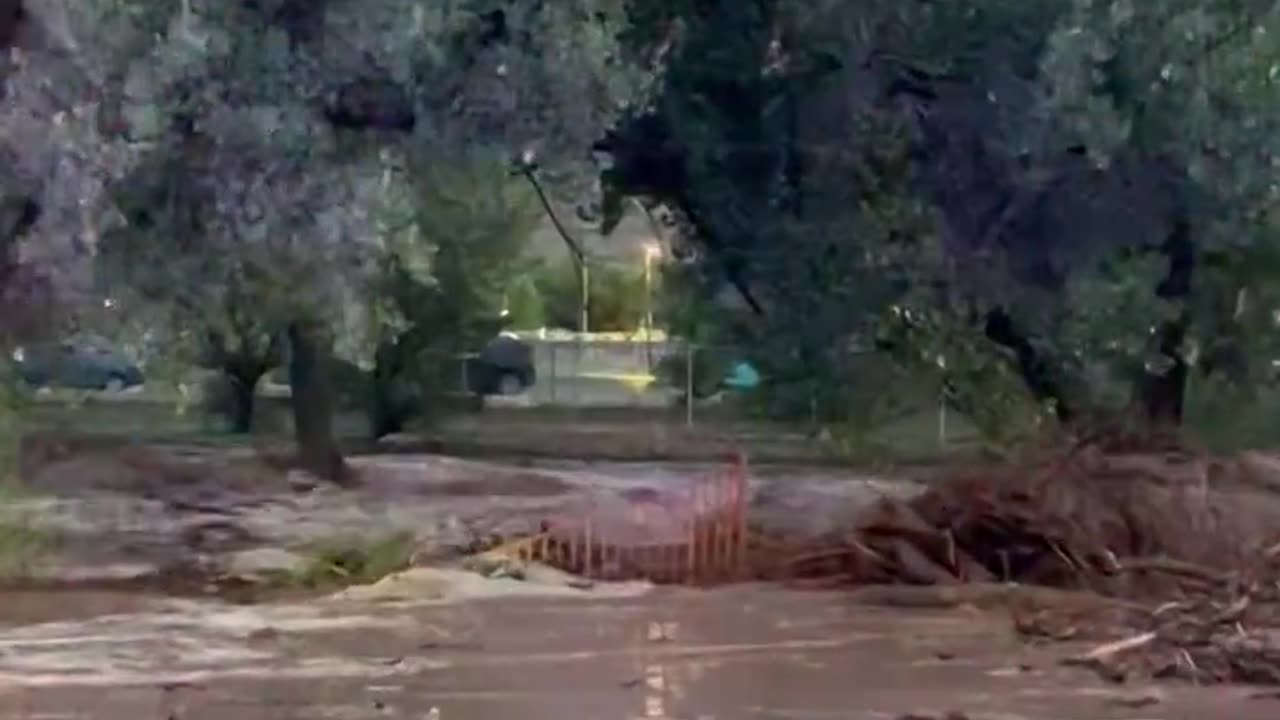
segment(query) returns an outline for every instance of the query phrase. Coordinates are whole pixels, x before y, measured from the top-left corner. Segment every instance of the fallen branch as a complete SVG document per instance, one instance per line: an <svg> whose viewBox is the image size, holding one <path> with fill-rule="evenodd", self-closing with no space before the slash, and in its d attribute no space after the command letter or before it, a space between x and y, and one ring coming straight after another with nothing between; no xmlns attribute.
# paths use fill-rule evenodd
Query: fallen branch
<svg viewBox="0 0 1280 720"><path fill-rule="evenodd" d="M1147 646L1154 642L1159 637L1157 632L1146 632L1131 637L1101 645L1082 655L1071 656L1062 661L1063 665L1086 666L1095 667L1098 663L1106 663L1121 654Z"/></svg>
<svg viewBox="0 0 1280 720"><path fill-rule="evenodd" d="M852 590L850 596L853 602L863 605L908 608L947 609L968 605L984 608L1005 607L1016 604L1059 608L1063 607L1132 610L1142 610L1146 606L1092 593L1040 586L1005 583L968 583L952 585L865 585Z"/></svg>
<svg viewBox="0 0 1280 720"><path fill-rule="evenodd" d="M1162 557L1151 557L1149 558L1131 558L1120 561L1111 571L1115 574L1121 574L1143 572L1156 572L1200 580L1210 584L1224 584L1231 581L1233 577L1231 573L1222 573L1193 563Z"/></svg>

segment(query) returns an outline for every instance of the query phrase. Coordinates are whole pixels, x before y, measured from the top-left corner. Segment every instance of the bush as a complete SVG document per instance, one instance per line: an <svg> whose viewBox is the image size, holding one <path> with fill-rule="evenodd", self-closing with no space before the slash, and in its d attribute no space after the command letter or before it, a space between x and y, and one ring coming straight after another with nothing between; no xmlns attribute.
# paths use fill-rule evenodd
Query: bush
<svg viewBox="0 0 1280 720"><path fill-rule="evenodd" d="M411 566L416 545L413 535L405 532L398 532L365 541L357 539L333 539L317 544L312 550L310 562L292 578L293 582L304 587L316 588L373 583L389 575L406 569Z"/></svg>
<svg viewBox="0 0 1280 720"><path fill-rule="evenodd" d="M1280 388L1267 385L1243 387L1219 378L1194 375L1188 384L1185 407L1184 433L1191 439L1215 451L1227 453L1250 448L1268 449L1280 447L1280 394Z"/></svg>
<svg viewBox="0 0 1280 720"><path fill-rule="evenodd" d="M644 319L647 301L643 269L631 270L615 266L589 266L589 330L603 332L634 331L640 327ZM545 323L548 327L576 330L580 325L581 299L581 283L577 266L569 260L540 268L533 280L542 300Z"/></svg>
<svg viewBox="0 0 1280 720"><path fill-rule="evenodd" d="M228 376L220 372L211 372L200 381L200 396L199 407L201 415L208 419L225 423L228 429L235 415L236 403L232 382Z"/></svg>
<svg viewBox="0 0 1280 720"><path fill-rule="evenodd" d="M6 362L0 365L0 481L16 470L18 458L18 445L21 435L21 418L29 399L28 394L12 365Z"/></svg>
<svg viewBox="0 0 1280 720"><path fill-rule="evenodd" d="M533 275L525 274L518 277L512 284L507 293L507 326L516 330L528 330L541 328L547 325L547 314L543 296Z"/></svg>
<svg viewBox="0 0 1280 720"><path fill-rule="evenodd" d="M342 411L358 411L367 407L372 393L370 373L362 369L357 364L342 358L334 357L330 361L331 380L335 409Z"/></svg>
<svg viewBox="0 0 1280 720"><path fill-rule="evenodd" d="M718 392L730 369L730 363L721 356L707 352L694 352L693 357L693 394L696 399L708 398ZM688 354L683 351L661 358L655 370L655 375L664 383L679 390L683 396L688 384Z"/></svg>

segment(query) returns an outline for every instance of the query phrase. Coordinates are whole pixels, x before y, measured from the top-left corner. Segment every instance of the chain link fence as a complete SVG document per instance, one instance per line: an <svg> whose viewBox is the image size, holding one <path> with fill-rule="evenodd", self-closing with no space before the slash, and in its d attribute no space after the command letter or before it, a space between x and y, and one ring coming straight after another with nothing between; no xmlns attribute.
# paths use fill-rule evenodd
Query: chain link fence
<svg viewBox="0 0 1280 720"><path fill-rule="evenodd" d="M492 407L635 410L638 415L660 410L690 426L727 419L785 418L789 425L819 433L887 436L890 444L937 447L971 442L978 433L963 412L947 403L940 385L903 375L888 359L871 353L853 353L844 380L824 380L810 376L791 378L771 377L751 365L740 347L693 345L669 337L659 339L569 336L561 338L521 337L532 351L532 383L516 392L488 394L485 405ZM459 390L475 384L468 376L468 363L459 361Z"/></svg>
<svg viewBox="0 0 1280 720"><path fill-rule="evenodd" d="M850 367L839 369L834 380L799 371L793 377L746 362L749 352L740 347L693 345L655 333L647 339L642 331L632 336L576 335L519 338L526 349L527 374L518 367L485 370L481 352L426 354L412 370L385 387L375 388L370 369L347 363L335 368L335 427L343 436L368 436L375 398L412 401L439 417L468 414L466 410L551 410L526 416L544 422L574 421L631 422L831 437L836 440L871 438L877 444L912 450L947 448L969 443L977 434L962 409L944 402L942 391L927 378L911 378L881 355L850 353ZM229 409L211 406L201 383L182 388L189 396L165 390L158 382L143 393L71 403L54 397L38 402L28 416L28 426L61 431L107 427L137 434L209 433L227 428ZM264 379L258 390L253 423L254 433L288 435L292 421L287 380L283 370ZM432 397L414 399L424 385Z"/></svg>

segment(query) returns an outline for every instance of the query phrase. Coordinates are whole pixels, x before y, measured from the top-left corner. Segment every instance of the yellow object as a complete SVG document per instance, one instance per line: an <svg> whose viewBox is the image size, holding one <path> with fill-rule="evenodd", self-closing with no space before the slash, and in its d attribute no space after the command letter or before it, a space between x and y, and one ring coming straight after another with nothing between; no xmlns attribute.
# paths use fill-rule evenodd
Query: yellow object
<svg viewBox="0 0 1280 720"><path fill-rule="evenodd" d="M645 390L658 379L653 375L646 373L581 373L575 376L586 379L607 380L614 381L624 385L633 392L640 393Z"/></svg>

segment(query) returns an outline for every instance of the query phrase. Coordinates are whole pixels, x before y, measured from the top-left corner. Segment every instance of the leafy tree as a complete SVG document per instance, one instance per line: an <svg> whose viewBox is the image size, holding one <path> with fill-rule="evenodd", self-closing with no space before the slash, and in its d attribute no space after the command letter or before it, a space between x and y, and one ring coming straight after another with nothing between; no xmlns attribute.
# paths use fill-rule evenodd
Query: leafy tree
<svg viewBox="0 0 1280 720"><path fill-rule="evenodd" d="M281 350L288 344L296 432L303 464L326 477L340 478L344 467L332 435L328 369L333 330L326 319L342 306L365 267L365 239L373 232L366 213L378 175L376 162L345 156L339 138L309 103L325 79L312 53L292 42L288 30L260 17L254 7L191 3L176 10L165 34L119 58L120 71L133 91L118 108L128 133L148 148L132 171L112 186L121 222L104 233L98 267L104 284L172 308L174 326L194 328L202 363L225 371L236 389L235 428L245 430L252 418L254 390L260 377L281 360ZM143 4L116 6L121 13L147 6Z"/></svg>
<svg viewBox="0 0 1280 720"><path fill-rule="evenodd" d="M668 205L681 216L711 290L729 283L746 305L729 323L744 347L757 348L765 375L821 378L832 387L852 386L847 348L870 345L904 359L960 327L981 340L963 345L1015 372L1032 395L1067 423L1107 422L1133 408L1147 424L1178 423L1192 347L1222 347L1241 334L1221 315L1243 288L1233 258L1266 256L1274 237L1263 218L1274 194L1275 10L1273 2L1178 2L1155 5L1126 2L830 3L755 0L668 6L682 29L678 43L659 31L648 35L668 57L661 87L596 146L614 157L605 186Z"/></svg>
<svg viewBox="0 0 1280 720"><path fill-rule="evenodd" d="M377 144L380 117L396 117L413 130L395 145L381 144L400 156L413 195L399 228L410 230L409 239L381 256L383 300L374 300L378 339L374 374L373 431L376 436L399 430L408 418L429 412L444 388L456 386L457 354L477 350L498 328L503 293L524 269L519 251L534 221L527 187L509 182L508 163L516 156L536 156L550 191L571 200L585 192L592 180L583 150L606 125L643 76L619 59L615 35L624 17L620 4L608 0L579 0L557 4L466 2L444 8L424 3L412 16L423 31L414 43L389 52L384 48L362 48L400 71L392 81L400 90L380 96L380 112L359 114L344 107L343 125ZM379 12L365 6L350 22L366 23ZM400 6L393 2L378 6L394 17Z"/></svg>
<svg viewBox="0 0 1280 720"><path fill-rule="evenodd" d="M539 288L533 271L518 272L506 291L507 325L515 330L527 330L538 329L548 326L545 300Z"/></svg>
<svg viewBox="0 0 1280 720"><path fill-rule="evenodd" d="M8 2L0 10L0 126L5 129L0 141L0 297L8 311L0 325L0 343L7 344L60 330L62 310L83 300L89 251L94 243L96 226L104 209L104 188L132 162L133 150L96 121L104 79L98 69L110 54L109 36L91 24L80 22L73 3L52 0L40 3Z"/></svg>
<svg viewBox="0 0 1280 720"><path fill-rule="evenodd" d="M411 173L412 193L407 224L395 225L408 231L393 239L382 259L382 268L372 293L378 338L373 375L372 429L376 437L400 431L410 417L424 414L442 401L445 390L457 387L461 357L480 348L494 336L504 322L502 312L507 288L520 265L525 245L540 219L540 211L528 187L511 175L501 157L477 155L421 160L422 166Z"/></svg>

